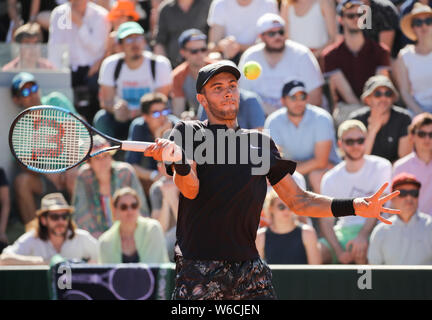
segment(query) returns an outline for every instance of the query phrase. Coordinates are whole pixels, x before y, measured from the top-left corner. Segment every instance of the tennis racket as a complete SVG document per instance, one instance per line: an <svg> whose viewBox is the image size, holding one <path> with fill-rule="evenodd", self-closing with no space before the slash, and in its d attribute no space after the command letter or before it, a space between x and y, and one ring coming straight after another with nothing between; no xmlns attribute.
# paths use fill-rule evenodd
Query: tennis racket
<svg viewBox="0 0 432 320"><path fill-rule="evenodd" d="M93 127L80 117L62 108L51 106L37 106L26 109L22 112L14 119L9 132L9 144L13 155L21 164L31 170L42 173L60 173L72 168L87 160L104 152L118 149L127 151L143 152L154 143L135 141L122 141L111 137L104 134ZM111 146L102 149L92 153L93 141L92 134L97 134L103 137L111 143ZM178 159L178 152L174 151L172 159Z"/></svg>
<svg viewBox="0 0 432 320"><path fill-rule="evenodd" d="M106 288L119 300L146 300L152 295L155 285L154 275L149 267L137 266L132 267L122 266L121 265L102 274L72 274L72 284L76 283L101 285Z"/></svg>

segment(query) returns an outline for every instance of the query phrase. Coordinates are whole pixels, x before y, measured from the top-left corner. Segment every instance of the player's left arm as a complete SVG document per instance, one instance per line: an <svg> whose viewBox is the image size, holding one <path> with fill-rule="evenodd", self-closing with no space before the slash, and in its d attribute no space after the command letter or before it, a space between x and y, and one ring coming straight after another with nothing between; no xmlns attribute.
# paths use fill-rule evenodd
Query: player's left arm
<svg viewBox="0 0 432 320"><path fill-rule="evenodd" d="M314 217L333 217L336 206L332 206L337 199L332 198L304 190L299 187L293 179L291 175L287 175L272 187L278 193L279 197L298 215ZM370 218L376 218L387 224L391 224L391 222L381 217L381 212L393 214L399 214L400 210L391 209L383 207L386 202L399 194L399 191L395 191L388 195L381 197L388 184L386 182L372 197L356 198L352 200L352 206L354 210L354 215Z"/></svg>

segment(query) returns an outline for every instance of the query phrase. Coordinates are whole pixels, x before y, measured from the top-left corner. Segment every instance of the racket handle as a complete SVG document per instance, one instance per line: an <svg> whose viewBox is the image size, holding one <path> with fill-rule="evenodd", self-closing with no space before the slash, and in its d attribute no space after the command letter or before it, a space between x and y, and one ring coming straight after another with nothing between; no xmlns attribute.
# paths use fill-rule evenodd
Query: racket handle
<svg viewBox="0 0 432 320"><path fill-rule="evenodd" d="M138 141L122 141L121 148L121 150L128 151L140 152L144 152L148 147L154 144L154 143Z"/></svg>

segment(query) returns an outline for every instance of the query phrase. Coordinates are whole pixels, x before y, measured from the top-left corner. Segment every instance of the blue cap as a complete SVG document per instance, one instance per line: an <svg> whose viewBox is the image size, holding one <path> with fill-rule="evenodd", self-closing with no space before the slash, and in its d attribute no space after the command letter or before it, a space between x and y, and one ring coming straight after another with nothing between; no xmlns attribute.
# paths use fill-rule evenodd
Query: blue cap
<svg viewBox="0 0 432 320"><path fill-rule="evenodd" d="M296 80L292 80L284 85L282 91L282 97L289 96L291 96L300 91L306 92L305 86L303 82Z"/></svg>
<svg viewBox="0 0 432 320"><path fill-rule="evenodd" d="M21 89L26 83L32 82L36 82L36 81L35 77L31 74L27 72L21 72L14 76L14 77L12 80L12 90L14 93Z"/></svg>
<svg viewBox="0 0 432 320"><path fill-rule="evenodd" d="M350 7L356 5L365 5L363 4L365 3L360 0L341 0L338 5L337 8L337 12L340 16L344 8L350 4Z"/></svg>
<svg viewBox="0 0 432 320"><path fill-rule="evenodd" d="M197 40L207 40L207 36L201 31L198 29L188 29L184 31L183 31L179 37L178 42L180 48L184 48L187 42Z"/></svg>

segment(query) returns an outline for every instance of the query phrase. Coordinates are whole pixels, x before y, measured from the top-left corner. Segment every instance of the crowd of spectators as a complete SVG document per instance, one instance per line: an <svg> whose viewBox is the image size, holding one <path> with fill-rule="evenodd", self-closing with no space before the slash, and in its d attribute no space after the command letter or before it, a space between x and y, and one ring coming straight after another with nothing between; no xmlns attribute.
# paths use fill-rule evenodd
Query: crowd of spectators
<svg viewBox="0 0 432 320"><path fill-rule="evenodd" d="M249 61L257 61L263 70L257 80L240 79L239 126L249 129L266 130L275 142L282 156L297 162L295 178L302 188L333 197L348 198L371 196L384 182L389 182L386 194L398 189L400 193L389 205L402 211L390 218L392 225L385 225L376 220L353 217L312 219L299 217L284 204L269 186L256 243L260 256L271 264L432 264L432 2L425 0L47 0L8 0L0 4L0 41L19 47L16 56L1 67L3 72L16 72L10 85L12 98L17 112L40 104L60 106L80 115L102 132L116 138L151 142L167 133L179 121L208 119L196 96L196 79L200 68L221 59L231 60L241 68ZM162 164L135 152L109 152L100 154L79 167L60 174L39 174L20 168L13 174L0 169L0 264L47 264L54 255L96 263L146 262L151 263L173 262L179 191ZM64 60L70 73L73 101L55 91L41 93L36 74L38 69L48 72L64 69ZM16 216L25 228L25 234L9 240L8 221ZM95 135L93 148L96 152L110 144L103 138ZM47 56L42 55L41 46L47 46Z"/></svg>

